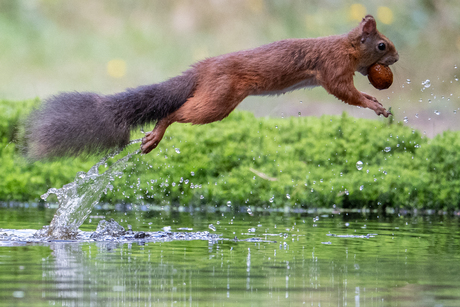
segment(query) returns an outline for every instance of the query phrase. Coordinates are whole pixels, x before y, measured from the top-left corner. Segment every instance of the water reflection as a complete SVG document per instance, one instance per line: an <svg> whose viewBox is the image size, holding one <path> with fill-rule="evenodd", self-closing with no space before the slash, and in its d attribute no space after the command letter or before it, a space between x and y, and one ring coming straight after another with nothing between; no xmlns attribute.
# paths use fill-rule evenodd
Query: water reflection
<svg viewBox="0 0 460 307"><path fill-rule="evenodd" d="M50 305L69 306L237 306L245 305L262 306L308 305L313 306L460 306L459 249L460 245L459 222L458 217L388 217L384 218L304 215L254 215L247 219L248 214L224 217L216 215L194 217L194 223L188 224L189 215L171 217L182 221L177 227L169 219L152 219L158 230L170 225L172 232L185 228L205 231L212 222L221 238L217 240L128 241L122 242L107 241L87 242L57 241L0 248L0 295L6 297L7 306L19 303L30 306ZM133 223L133 229L137 231L141 226Z"/></svg>

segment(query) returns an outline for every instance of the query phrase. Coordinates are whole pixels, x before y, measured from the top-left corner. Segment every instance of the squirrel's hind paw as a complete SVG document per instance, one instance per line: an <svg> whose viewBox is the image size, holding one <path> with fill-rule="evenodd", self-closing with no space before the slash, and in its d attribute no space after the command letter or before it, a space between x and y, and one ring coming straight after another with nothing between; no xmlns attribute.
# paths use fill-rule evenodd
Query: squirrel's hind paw
<svg viewBox="0 0 460 307"><path fill-rule="evenodd" d="M164 135L157 135L159 134L154 131L153 131L146 133L145 137L142 140L141 148L141 152L142 154L146 154L148 153L157 147L163 136Z"/></svg>

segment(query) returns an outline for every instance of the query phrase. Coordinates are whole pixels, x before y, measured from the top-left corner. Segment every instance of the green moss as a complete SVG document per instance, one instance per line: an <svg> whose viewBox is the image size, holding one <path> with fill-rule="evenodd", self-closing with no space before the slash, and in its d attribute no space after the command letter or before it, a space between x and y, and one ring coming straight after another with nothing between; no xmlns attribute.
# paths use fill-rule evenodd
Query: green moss
<svg viewBox="0 0 460 307"><path fill-rule="evenodd" d="M113 182L114 189L102 198L106 202L144 202L174 205L204 204L223 205L230 201L234 205L246 205L266 207L326 207L377 208L387 206L458 210L460 201L460 169L457 153L460 149L459 132L446 132L429 141L416 131L402 125L380 121L350 118L345 114L339 116L276 118L256 118L249 112L233 112L226 120L203 126L176 124L171 126L157 149L148 155L138 155L131 159L123 176ZM35 200L50 187L59 187L73 180L77 172L86 171L97 161L98 157L67 159L54 162L28 164L21 156L14 141L24 116L37 101L13 102L4 101L0 103L2 122L0 129L1 143L0 152L2 163L0 167L0 200L12 200L27 201ZM362 170L357 170L357 161L362 161ZM125 151L133 151L137 145L133 145Z"/></svg>

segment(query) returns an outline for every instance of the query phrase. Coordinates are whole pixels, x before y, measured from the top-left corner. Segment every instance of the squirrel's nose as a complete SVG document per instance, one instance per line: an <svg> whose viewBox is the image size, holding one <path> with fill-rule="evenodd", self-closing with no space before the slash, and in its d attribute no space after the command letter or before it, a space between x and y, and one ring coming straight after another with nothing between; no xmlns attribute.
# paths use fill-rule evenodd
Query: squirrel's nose
<svg viewBox="0 0 460 307"><path fill-rule="evenodd" d="M399 60L399 54L397 52L393 55L388 55L382 60L381 64L390 65L394 64L395 63Z"/></svg>

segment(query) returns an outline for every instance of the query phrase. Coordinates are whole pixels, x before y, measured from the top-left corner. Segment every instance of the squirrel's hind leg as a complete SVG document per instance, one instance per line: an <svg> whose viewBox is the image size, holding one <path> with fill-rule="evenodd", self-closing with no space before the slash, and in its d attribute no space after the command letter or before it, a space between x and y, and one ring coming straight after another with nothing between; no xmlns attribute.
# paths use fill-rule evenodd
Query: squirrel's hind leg
<svg viewBox="0 0 460 307"><path fill-rule="evenodd" d="M163 137L166 129L174 122L182 123L205 124L220 120L228 116L247 95L244 93L237 95L235 93L229 94L230 90L226 89L219 92L219 95L211 95L206 91L198 91L190 98L178 109L158 121L153 131L146 133L146 134L142 141L141 150L143 154L147 154L152 150L156 148Z"/></svg>

